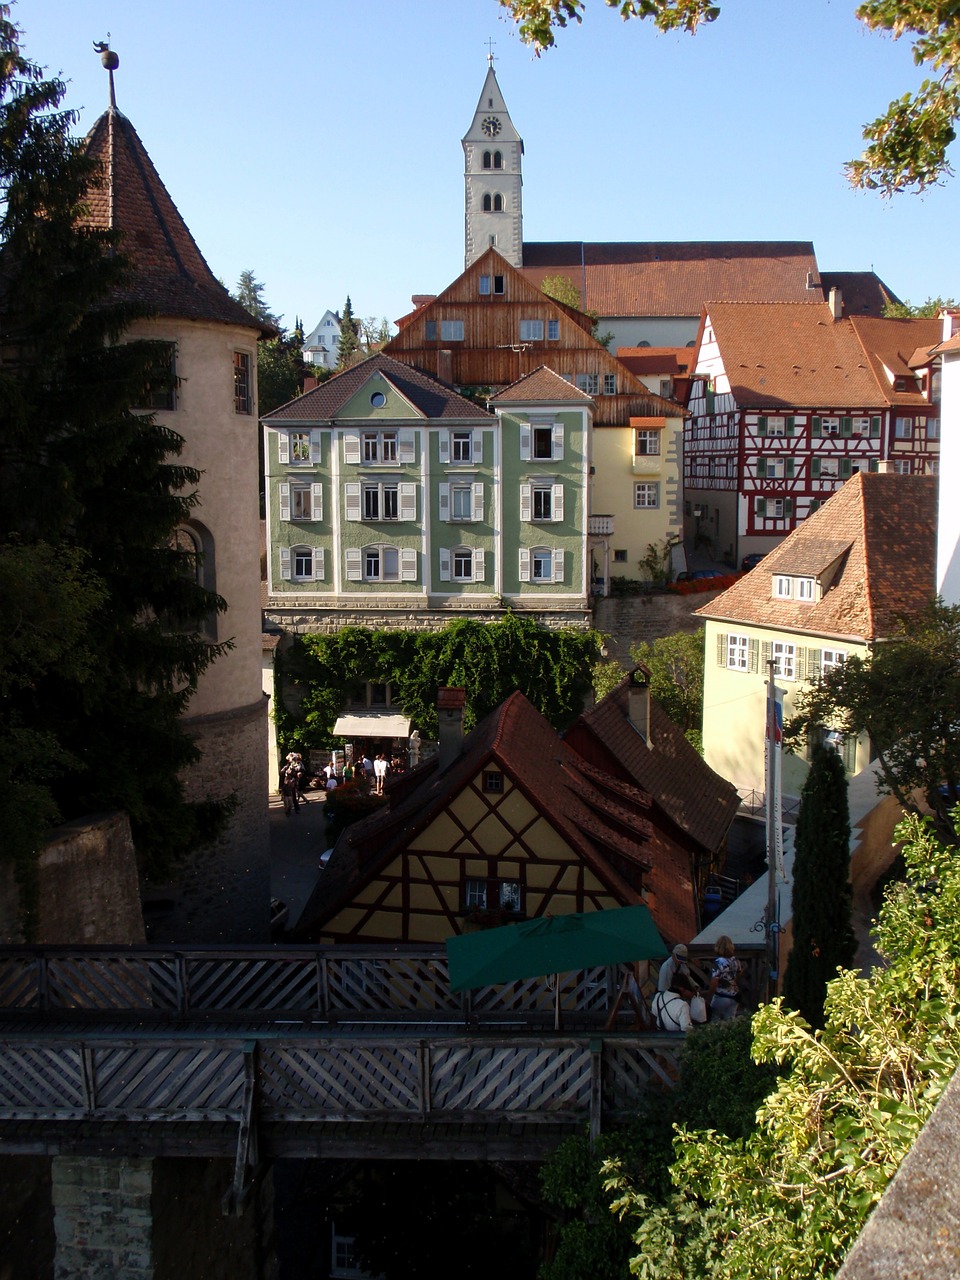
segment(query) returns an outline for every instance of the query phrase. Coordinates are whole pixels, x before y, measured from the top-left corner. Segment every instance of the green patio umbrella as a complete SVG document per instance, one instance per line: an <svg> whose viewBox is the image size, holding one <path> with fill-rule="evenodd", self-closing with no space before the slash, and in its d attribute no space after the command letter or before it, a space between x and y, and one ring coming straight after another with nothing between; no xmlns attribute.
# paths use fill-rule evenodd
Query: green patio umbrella
<svg viewBox="0 0 960 1280"><path fill-rule="evenodd" d="M456 991L585 968L666 957L667 950L645 905L564 915L540 917L516 924L446 939L451 989Z"/></svg>

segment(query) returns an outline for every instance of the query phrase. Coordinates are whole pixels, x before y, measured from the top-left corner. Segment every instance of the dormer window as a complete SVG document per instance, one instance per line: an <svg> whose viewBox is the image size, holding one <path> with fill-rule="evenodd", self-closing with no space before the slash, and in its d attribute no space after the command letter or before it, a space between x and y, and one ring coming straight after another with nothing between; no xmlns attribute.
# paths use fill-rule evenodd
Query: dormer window
<svg viewBox="0 0 960 1280"><path fill-rule="evenodd" d="M793 586L791 577L779 576L775 576L774 581L774 594L777 599L792 599L793 595Z"/></svg>

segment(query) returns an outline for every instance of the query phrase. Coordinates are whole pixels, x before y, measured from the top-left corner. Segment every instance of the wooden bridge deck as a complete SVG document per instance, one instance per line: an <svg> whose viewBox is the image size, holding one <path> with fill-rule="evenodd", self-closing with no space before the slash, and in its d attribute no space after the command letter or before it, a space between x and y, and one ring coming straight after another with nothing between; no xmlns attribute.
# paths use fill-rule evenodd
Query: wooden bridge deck
<svg viewBox="0 0 960 1280"><path fill-rule="evenodd" d="M0 1151L221 1155L235 1156L234 1201L241 1204L252 1168L267 1155L541 1159L567 1132L598 1131L631 1114L650 1088L671 1088L681 1037L606 1029L621 975L598 968L567 975L561 998L566 1030L552 1031L554 993L539 979L458 995L450 993L444 952L419 948L339 948L300 950L277 947L229 950L206 948L183 952L146 948L0 948Z"/></svg>

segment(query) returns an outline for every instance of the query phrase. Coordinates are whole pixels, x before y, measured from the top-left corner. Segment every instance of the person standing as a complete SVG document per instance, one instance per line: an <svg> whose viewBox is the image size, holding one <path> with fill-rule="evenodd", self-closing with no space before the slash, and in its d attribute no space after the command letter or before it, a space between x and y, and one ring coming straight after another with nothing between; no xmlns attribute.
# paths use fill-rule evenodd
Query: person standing
<svg viewBox="0 0 960 1280"><path fill-rule="evenodd" d="M736 959L734 944L729 936L721 935L716 942L716 957L714 961L709 989L711 1015L713 1019L726 1020L734 1018L739 1011L740 1005L739 979L742 967L740 961Z"/></svg>
<svg viewBox="0 0 960 1280"><path fill-rule="evenodd" d="M376 756L373 767L375 776L376 792L377 795L382 795L384 783L388 768L387 762L381 751Z"/></svg>
<svg viewBox="0 0 960 1280"><path fill-rule="evenodd" d="M299 786L300 776L293 762L286 764L280 775L280 788L285 812L288 816L292 813L299 813Z"/></svg>
<svg viewBox="0 0 960 1280"><path fill-rule="evenodd" d="M674 946L670 957L661 965L658 976L657 991L667 991L672 988L677 977L682 977L689 986L696 986L690 973L688 961L688 949L685 944L679 943Z"/></svg>

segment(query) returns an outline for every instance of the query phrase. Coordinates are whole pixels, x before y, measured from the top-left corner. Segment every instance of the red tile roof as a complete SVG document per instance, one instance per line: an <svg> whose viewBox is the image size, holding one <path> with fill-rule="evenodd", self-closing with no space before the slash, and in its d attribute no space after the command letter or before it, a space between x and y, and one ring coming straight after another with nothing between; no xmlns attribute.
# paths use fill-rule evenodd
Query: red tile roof
<svg viewBox="0 0 960 1280"><path fill-rule="evenodd" d="M113 107L99 118L83 143L87 154L100 162L100 181L92 185L87 198L88 213L82 222L93 227L119 230L122 234L122 249L132 264L132 280L121 296L144 306L157 315L182 319L212 320L270 333L275 330L258 322L240 304L233 300L211 271L155 169L132 124Z"/></svg>
<svg viewBox="0 0 960 1280"><path fill-rule="evenodd" d="M412 366L379 352L360 363L328 379L311 390L265 415L263 421L273 424L286 422L321 423L333 419L373 375L379 374L429 420L491 420L492 415L445 384Z"/></svg>
<svg viewBox="0 0 960 1280"><path fill-rule="evenodd" d="M860 472L849 480L818 510L801 523L780 545L769 552L758 566L697 611L700 617L850 641L873 641L893 634L899 617L917 615L935 596L937 477ZM820 600L810 603L772 598L772 579L779 573L823 578L827 586Z"/></svg>
<svg viewBox="0 0 960 1280"><path fill-rule="evenodd" d="M490 404L524 404L537 401L554 403L564 401L580 404L592 404L592 398L545 365L541 365L536 369L505 388L490 399Z"/></svg>
<svg viewBox="0 0 960 1280"><path fill-rule="evenodd" d="M692 374L696 359L696 350L691 347L619 347L616 353L617 359L637 376L646 375L674 376Z"/></svg>
<svg viewBox="0 0 960 1280"><path fill-rule="evenodd" d="M698 316L707 299L802 301L823 296L818 287L812 291L806 287L809 275L818 282L818 267L811 242L657 242L603 243L560 242L556 243L524 243L523 274L539 286L546 276L566 274L581 292L582 306L607 317L630 316Z"/></svg>
<svg viewBox="0 0 960 1280"><path fill-rule="evenodd" d="M873 271L867 272L820 272L820 280L824 298L828 299L831 288L839 289L844 315L852 318L859 315L882 316L886 305L902 302Z"/></svg>

